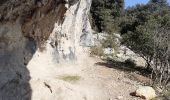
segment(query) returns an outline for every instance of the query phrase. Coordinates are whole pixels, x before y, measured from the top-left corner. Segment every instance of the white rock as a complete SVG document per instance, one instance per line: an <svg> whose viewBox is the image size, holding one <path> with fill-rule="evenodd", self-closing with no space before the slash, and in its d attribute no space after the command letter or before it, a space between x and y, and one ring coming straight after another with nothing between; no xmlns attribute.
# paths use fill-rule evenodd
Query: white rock
<svg viewBox="0 0 170 100"><path fill-rule="evenodd" d="M68 10L69 7L69 4L65 4L65 6Z"/></svg>
<svg viewBox="0 0 170 100"><path fill-rule="evenodd" d="M156 96L155 90L151 87L147 86L142 86L138 88L135 93L136 93L136 96L138 96L147 100L150 100L155 98Z"/></svg>
<svg viewBox="0 0 170 100"><path fill-rule="evenodd" d="M116 33L114 33L114 36L120 40L121 39L122 39L121 35Z"/></svg>
<svg viewBox="0 0 170 100"><path fill-rule="evenodd" d="M117 99L119 100L123 100L123 96L118 96Z"/></svg>
<svg viewBox="0 0 170 100"><path fill-rule="evenodd" d="M114 54L115 52L114 48L104 48L103 52L104 50L104 54L109 55L110 54Z"/></svg>

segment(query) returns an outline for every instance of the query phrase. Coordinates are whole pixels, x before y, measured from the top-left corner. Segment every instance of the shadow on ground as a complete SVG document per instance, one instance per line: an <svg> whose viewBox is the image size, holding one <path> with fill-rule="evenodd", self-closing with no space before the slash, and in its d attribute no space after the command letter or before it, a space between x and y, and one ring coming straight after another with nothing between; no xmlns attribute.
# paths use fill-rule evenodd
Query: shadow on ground
<svg viewBox="0 0 170 100"><path fill-rule="evenodd" d="M107 60L104 62L99 62L95 64L100 65L110 68L113 68L118 70L130 73L132 72L136 72L141 75L146 76L150 75L151 73L152 72L144 67L140 66L136 66L135 64L128 62L123 62L112 60Z"/></svg>

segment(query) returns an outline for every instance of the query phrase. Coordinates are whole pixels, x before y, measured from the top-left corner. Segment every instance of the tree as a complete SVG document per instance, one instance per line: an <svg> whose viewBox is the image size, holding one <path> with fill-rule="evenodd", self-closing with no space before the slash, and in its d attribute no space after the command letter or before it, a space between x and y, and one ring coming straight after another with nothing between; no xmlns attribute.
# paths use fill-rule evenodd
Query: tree
<svg viewBox="0 0 170 100"><path fill-rule="evenodd" d="M165 86L170 80L170 65L169 67L170 61L170 55L169 57L170 51L170 7L167 5L162 5L162 2L160 3L157 0L157 3L149 3L146 5L138 5L135 7L129 8L126 12L125 17L124 15L125 20L120 25L121 29L120 31L123 37L123 43L129 47L131 49L137 53L146 60L147 64L147 69L152 70L152 77L155 83L159 83L160 85Z"/></svg>
<svg viewBox="0 0 170 100"><path fill-rule="evenodd" d="M155 82L159 83L159 85L164 86L166 86L170 81L170 33L169 35L170 31L169 25L167 28L167 26L163 26L158 29L157 30L154 37L154 49L153 64L153 68L152 75L153 75L155 76L152 76L152 80L153 78Z"/></svg>
<svg viewBox="0 0 170 100"><path fill-rule="evenodd" d="M167 4L167 0L150 0L150 3L156 3L163 4Z"/></svg>
<svg viewBox="0 0 170 100"><path fill-rule="evenodd" d="M92 3L91 11L92 19L92 28L95 29L97 29L95 30L101 32L104 31L110 33L114 31L114 19L121 16L124 8L124 0L93 0Z"/></svg>

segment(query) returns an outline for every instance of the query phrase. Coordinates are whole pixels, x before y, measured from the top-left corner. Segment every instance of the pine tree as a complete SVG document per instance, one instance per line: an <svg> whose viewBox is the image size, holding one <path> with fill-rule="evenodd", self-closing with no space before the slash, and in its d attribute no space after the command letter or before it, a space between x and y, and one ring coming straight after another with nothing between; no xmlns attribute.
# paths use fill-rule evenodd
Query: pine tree
<svg viewBox="0 0 170 100"><path fill-rule="evenodd" d="M92 19L92 24L93 28L96 27L99 32L105 31L107 32L111 32L111 31L113 28L114 19L121 16L124 8L124 0L93 0L92 3L91 11Z"/></svg>
<svg viewBox="0 0 170 100"><path fill-rule="evenodd" d="M168 0L150 0L150 3L154 3L161 4L168 4L167 1Z"/></svg>

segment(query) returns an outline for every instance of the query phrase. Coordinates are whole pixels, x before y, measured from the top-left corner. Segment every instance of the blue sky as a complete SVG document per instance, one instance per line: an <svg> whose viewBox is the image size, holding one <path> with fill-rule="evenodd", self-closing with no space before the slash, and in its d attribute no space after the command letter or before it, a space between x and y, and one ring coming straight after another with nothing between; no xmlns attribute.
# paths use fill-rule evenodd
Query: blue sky
<svg viewBox="0 0 170 100"><path fill-rule="evenodd" d="M133 6L137 4L145 4L150 0L125 0L125 7L127 8L129 6ZM170 3L170 0L167 1Z"/></svg>

